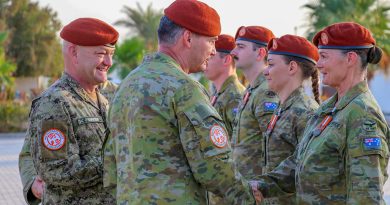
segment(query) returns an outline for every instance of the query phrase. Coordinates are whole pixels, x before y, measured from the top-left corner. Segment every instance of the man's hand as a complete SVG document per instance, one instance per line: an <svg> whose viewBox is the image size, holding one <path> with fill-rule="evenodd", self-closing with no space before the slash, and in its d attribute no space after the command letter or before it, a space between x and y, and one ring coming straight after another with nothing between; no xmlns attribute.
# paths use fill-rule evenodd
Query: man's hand
<svg viewBox="0 0 390 205"><path fill-rule="evenodd" d="M44 186L45 183L44 182L40 177L41 176L36 176L36 177L32 185L31 190L33 194L36 198L41 199L42 197Z"/></svg>
<svg viewBox="0 0 390 205"><path fill-rule="evenodd" d="M248 183L250 183L252 190L252 192L256 202L256 205L259 205L263 199L264 198L262 194L258 189L258 186L256 181L251 181Z"/></svg>

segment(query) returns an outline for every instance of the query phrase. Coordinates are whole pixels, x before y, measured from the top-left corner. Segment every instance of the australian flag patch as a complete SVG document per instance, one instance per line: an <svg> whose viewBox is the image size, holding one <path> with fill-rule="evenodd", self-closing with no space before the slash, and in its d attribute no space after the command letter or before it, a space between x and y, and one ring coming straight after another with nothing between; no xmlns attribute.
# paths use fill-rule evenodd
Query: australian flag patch
<svg viewBox="0 0 390 205"><path fill-rule="evenodd" d="M278 104L274 102L265 102L263 106L265 111L274 111L278 106Z"/></svg>
<svg viewBox="0 0 390 205"><path fill-rule="evenodd" d="M364 138L363 144L365 149L368 150L375 150L380 149L381 145L381 141L379 137L370 137L368 138Z"/></svg>

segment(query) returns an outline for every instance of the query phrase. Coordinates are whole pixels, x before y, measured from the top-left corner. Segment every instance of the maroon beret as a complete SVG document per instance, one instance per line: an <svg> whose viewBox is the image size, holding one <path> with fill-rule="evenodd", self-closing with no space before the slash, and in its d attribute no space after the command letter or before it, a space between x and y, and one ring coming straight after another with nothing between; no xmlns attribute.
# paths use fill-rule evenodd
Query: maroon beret
<svg viewBox="0 0 390 205"><path fill-rule="evenodd" d="M244 27L246 26L241 26L237 31L235 37L236 40L242 40L247 41L266 46L271 39L275 37L271 30L268 29L264 27L258 26L250 26Z"/></svg>
<svg viewBox="0 0 390 205"><path fill-rule="evenodd" d="M119 34L113 27L106 23L98 19L92 18L79 18L69 23L69 24L64 27L60 33L61 38L67 41L77 45L84 46L101 46L103 45L113 47L118 40Z"/></svg>
<svg viewBox="0 0 390 205"><path fill-rule="evenodd" d="M313 43L320 49L359 49L370 48L375 45L375 40L368 29L356 23L352 22L345 22L341 23L337 23L324 28L315 35L313 39Z"/></svg>
<svg viewBox="0 0 390 205"><path fill-rule="evenodd" d="M220 34L221 30L220 18L217 12L212 8L206 4L202 2L195 0L176 0L168 7L164 11L165 16L172 21L180 26L185 28L195 33L207 36L217 36Z"/></svg>
<svg viewBox="0 0 390 205"><path fill-rule="evenodd" d="M274 38L269 42L267 47L268 49L268 54L272 54L292 56L302 58L310 61L316 64L319 58L318 50L316 46L315 46L310 42L306 39L302 37L288 34L283 36L279 38Z"/></svg>
<svg viewBox="0 0 390 205"><path fill-rule="evenodd" d="M221 34L220 36L219 34L217 41L215 43L215 47L217 52L219 52L230 53L235 47L235 40L232 36L225 34Z"/></svg>

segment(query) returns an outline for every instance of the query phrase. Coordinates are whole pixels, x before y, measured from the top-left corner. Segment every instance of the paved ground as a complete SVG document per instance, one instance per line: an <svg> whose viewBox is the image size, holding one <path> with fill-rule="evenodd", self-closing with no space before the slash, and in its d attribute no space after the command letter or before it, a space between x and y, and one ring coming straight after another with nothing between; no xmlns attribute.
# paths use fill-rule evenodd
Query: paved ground
<svg viewBox="0 0 390 205"><path fill-rule="evenodd" d="M23 145L24 135L22 134L0 134L0 205L21 205L26 204L23 197L22 192L22 187L18 167L18 154L21 149L22 143Z"/></svg>
<svg viewBox="0 0 390 205"><path fill-rule="evenodd" d="M0 134L0 205L22 205L26 204L24 201L22 193L22 187L19 175L18 164L18 155L23 143L24 137L24 133L20 133L16 134ZM390 178L385 185L385 197L386 203L390 205ZM390 166L387 172L390 173Z"/></svg>

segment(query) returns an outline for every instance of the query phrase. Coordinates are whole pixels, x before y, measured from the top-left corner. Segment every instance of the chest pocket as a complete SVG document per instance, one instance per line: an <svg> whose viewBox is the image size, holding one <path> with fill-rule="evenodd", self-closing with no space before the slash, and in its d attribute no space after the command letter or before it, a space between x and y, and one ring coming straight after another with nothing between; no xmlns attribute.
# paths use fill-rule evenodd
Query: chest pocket
<svg viewBox="0 0 390 205"><path fill-rule="evenodd" d="M204 157L207 158L216 156L224 154L230 152L230 146L228 142L229 137L221 118L217 112L213 108L206 106L201 105L194 108L188 110L184 112L185 115L188 119L193 127L197 137L199 145ZM217 142L211 137L212 133L211 131L213 128L217 128L222 131L220 136L222 140ZM226 141L225 143L223 142L224 138Z"/></svg>
<svg viewBox="0 0 390 205"><path fill-rule="evenodd" d="M104 139L106 131L106 127L105 129L103 118L97 116L95 117L88 117L78 118L74 120L76 137L76 140L79 146L81 155L88 154L99 154L102 147L102 143Z"/></svg>

